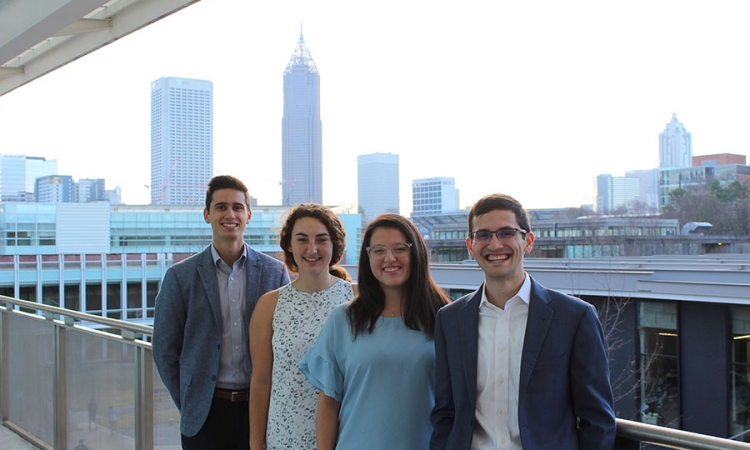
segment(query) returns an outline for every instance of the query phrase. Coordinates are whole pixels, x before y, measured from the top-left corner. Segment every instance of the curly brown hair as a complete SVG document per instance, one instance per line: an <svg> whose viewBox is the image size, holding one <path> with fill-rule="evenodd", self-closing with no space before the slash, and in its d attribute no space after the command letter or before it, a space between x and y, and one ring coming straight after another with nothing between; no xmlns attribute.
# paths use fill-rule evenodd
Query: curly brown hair
<svg viewBox="0 0 750 450"><path fill-rule="evenodd" d="M298 220L307 217L313 218L319 220L326 228L330 236L333 248L331 260L329 264L329 272L333 275L348 281L353 280L344 268L336 265L341 259L345 250L346 238L346 234L343 226L336 214L329 208L322 205L311 203L305 203L295 206L290 210L280 233L280 246L284 254L284 261L289 270L298 274L298 267L290 250L293 230L294 226Z"/></svg>

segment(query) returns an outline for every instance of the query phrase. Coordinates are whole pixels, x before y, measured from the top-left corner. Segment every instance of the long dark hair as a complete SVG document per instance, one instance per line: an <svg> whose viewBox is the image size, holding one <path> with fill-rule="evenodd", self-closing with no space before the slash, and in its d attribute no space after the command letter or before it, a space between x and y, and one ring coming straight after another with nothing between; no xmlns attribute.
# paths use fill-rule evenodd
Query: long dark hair
<svg viewBox="0 0 750 450"><path fill-rule="evenodd" d="M331 209L319 204L309 203L305 203L296 206L291 209L281 230L280 235L280 246L284 253L284 261L289 270L293 272L298 272L298 268L293 255L289 248L291 244L293 228L297 221L306 217L317 219L325 226L330 236L333 248L331 260L329 264L329 273L337 277L352 282L352 278L344 268L336 265L341 259L345 250L346 236L344 228L338 217Z"/></svg>
<svg viewBox="0 0 750 450"><path fill-rule="evenodd" d="M381 214L370 223L365 231L360 252L358 279L359 295L352 301L347 309L347 317L353 333L355 337L366 332L372 333L385 307L385 294L379 282L372 272L369 256L366 249L370 244L374 232L380 228L389 228L401 231L406 238L407 242L412 244L410 251L410 276L403 291L404 309L403 320L408 328L422 331L431 339L434 334L435 315L438 309L450 301L448 297L433 280L429 271L429 260L427 247L419 232L412 222L397 214Z"/></svg>

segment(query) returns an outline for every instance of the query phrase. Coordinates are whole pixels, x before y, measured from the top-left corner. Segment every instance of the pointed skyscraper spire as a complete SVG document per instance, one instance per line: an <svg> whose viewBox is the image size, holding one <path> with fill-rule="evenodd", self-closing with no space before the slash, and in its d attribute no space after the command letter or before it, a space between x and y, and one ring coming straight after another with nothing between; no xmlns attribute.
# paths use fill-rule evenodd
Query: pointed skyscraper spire
<svg viewBox="0 0 750 450"><path fill-rule="evenodd" d="M302 28L302 23L300 26L300 36L294 52L285 70L285 73L290 73L295 68L303 68L303 69L313 73L318 73L317 68L311 56L303 37Z"/></svg>

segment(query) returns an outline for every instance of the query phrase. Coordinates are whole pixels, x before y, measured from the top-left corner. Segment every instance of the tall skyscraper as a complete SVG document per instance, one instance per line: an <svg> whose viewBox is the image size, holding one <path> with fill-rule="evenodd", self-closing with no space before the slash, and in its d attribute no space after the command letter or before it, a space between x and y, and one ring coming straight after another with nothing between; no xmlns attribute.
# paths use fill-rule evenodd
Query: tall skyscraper
<svg viewBox="0 0 750 450"><path fill-rule="evenodd" d="M691 134L687 132L683 124L677 120L676 114L673 114L671 121L668 123L665 129L659 136L659 169L663 170L665 169L684 168L692 166L692 145Z"/></svg>
<svg viewBox="0 0 750 450"><path fill-rule="evenodd" d="M36 178L57 173L58 169L57 160L49 160L43 157L35 157L23 155L16 155L4 154L0 156L0 201L26 201L27 198L32 197L35 190L35 186Z"/></svg>
<svg viewBox="0 0 750 450"><path fill-rule="evenodd" d="M213 154L212 81L170 77L163 77L151 83L151 203L163 205L204 205L206 185L213 173Z"/></svg>
<svg viewBox="0 0 750 450"><path fill-rule="evenodd" d="M399 156L391 153L375 153L358 156L358 205L363 211L363 221L367 223L380 213L388 212L399 213Z"/></svg>
<svg viewBox="0 0 750 450"><path fill-rule="evenodd" d="M413 181L413 210L412 215L417 215L443 213L455 211L459 211L459 192L455 185L455 181L453 177L437 177L435 178L417 179Z"/></svg>
<svg viewBox="0 0 750 450"><path fill-rule="evenodd" d="M320 115L320 76L301 33L297 46L284 72L284 107L282 123L282 205L288 206L306 202L322 203L322 125Z"/></svg>
<svg viewBox="0 0 750 450"><path fill-rule="evenodd" d="M602 214L607 214L619 208L627 208L631 206L633 201L638 201L640 196L640 186L639 179L634 177L614 177L608 174L596 176L595 183L595 202L594 204L596 212Z"/></svg>

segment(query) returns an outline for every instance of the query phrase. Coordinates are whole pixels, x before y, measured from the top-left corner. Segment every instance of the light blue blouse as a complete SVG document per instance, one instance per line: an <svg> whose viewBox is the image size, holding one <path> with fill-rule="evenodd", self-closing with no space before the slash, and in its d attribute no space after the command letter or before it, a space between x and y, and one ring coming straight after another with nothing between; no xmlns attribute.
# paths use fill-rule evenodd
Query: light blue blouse
<svg viewBox="0 0 750 450"><path fill-rule="evenodd" d="M379 319L372 333L361 334L354 340L346 315L347 303L333 310L315 343L302 359L300 369L313 385L341 403L339 418L339 433L336 450L379 450L414 450L427 449L432 431L429 416L434 403L435 365L434 343L422 332L407 328L401 317Z"/></svg>

